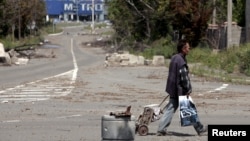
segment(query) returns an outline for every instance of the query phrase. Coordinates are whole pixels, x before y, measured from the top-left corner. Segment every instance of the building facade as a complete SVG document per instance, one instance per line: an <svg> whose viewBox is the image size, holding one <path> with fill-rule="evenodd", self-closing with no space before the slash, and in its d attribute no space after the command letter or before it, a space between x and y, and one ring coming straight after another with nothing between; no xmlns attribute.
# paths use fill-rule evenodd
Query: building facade
<svg viewBox="0 0 250 141"><path fill-rule="evenodd" d="M49 21L91 21L94 17L94 20L98 21L102 21L106 19L106 11L105 4L104 0L45 0L46 7L47 13L46 20ZM92 5L94 5L94 9L92 9Z"/></svg>

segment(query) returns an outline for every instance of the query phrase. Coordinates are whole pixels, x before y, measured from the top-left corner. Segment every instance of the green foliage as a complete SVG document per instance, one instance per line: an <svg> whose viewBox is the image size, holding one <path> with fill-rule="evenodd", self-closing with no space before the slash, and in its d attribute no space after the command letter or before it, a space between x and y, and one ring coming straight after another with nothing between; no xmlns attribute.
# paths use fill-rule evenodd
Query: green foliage
<svg viewBox="0 0 250 141"><path fill-rule="evenodd" d="M12 38L14 37L19 40L20 39L30 35L35 35L37 30L38 30L44 25L44 21L46 13L45 2L40 0L31 0L27 1L21 0L5 0L7 1L0 2L1 6L0 7L0 35L3 36L7 36L12 34ZM35 28L31 28L34 21L36 26Z"/></svg>
<svg viewBox="0 0 250 141"><path fill-rule="evenodd" d="M24 49L26 45L28 47L39 44L43 39L43 38L39 36L35 36L24 38L21 40L20 40L13 42L10 36L8 36L5 38L0 40L1 44L2 42L6 51L7 51L11 49L14 49L15 47L24 46Z"/></svg>
<svg viewBox="0 0 250 141"><path fill-rule="evenodd" d="M47 34L52 34L59 33L63 31L61 27L63 26L61 25L62 26L55 24L53 26L52 22L51 24L47 24L46 26L42 28Z"/></svg>
<svg viewBox="0 0 250 141"><path fill-rule="evenodd" d="M11 36L6 36L6 37L1 39L0 42L3 43L5 50L7 50L19 45L19 42L13 42Z"/></svg>
<svg viewBox="0 0 250 141"><path fill-rule="evenodd" d="M111 21L116 32L116 39L118 43L128 43L139 42L147 44L150 44L155 41L168 36L173 36L176 32L179 38L185 37L190 40L192 45L195 47L200 41L205 34L212 11L211 0L207 2L203 1L191 0L180 1L172 0L169 1L163 0L154 1L150 0L133 1L129 0L113 0L108 3L109 7L108 12L108 17Z"/></svg>
<svg viewBox="0 0 250 141"><path fill-rule="evenodd" d="M149 44L158 39L163 38L170 32L171 28L169 25L170 23L168 19L168 14L166 10L167 8L168 2L162 0L158 1L146 0L141 1L119 0L113 0L108 3L109 7L108 12L108 17L112 23L113 27L116 32L115 39L117 43L121 44L117 46L125 47L129 45L133 48L135 46L131 45L131 44L140 42L144 44Z"/></svg>
<svg viewBox="0 0 250 141"><path fill-rule="evenodd" d="M188 56L187 57L190 62L206 62L206 64L209 64L210 61L208 60L210 56L211 58L211 49L209 48L191 48L191 50Z"/></svg>
<svg viewBox="0 0 250 141"><path fill-rule="evenodd" d="M152 43L150 48L146 48L142 53L142 54L145 58L152 59L153 56L156 55L161 55L165 57L166 58L171 58L171 57L176 51L176 44L171 41L170 38L164 38L160 39Z"/></svg>
<svg viewBox="0 0 250 141"><path fill-rule="evenodd" d="M205 36L206 30L208 26L208 21L209 21L212 14L213 6L212 7L212 2L211 0L207 1L187 0L183 1L170 0L170 2L169 9L172 16L170 18L173 28L178 31L179 35L179 37L184 37L189 40L192 46L195 47L199 44L200 40Z"/></svg>
<svg viewBox="0 0 250 141"><path fill-rule="evenodd" d="M250 44L246 44L248 45L243 45L239 47L232 47L226 50L221 51L219 52L215 52L208 48L201 48L201 47L193 49L192 50L187 57L188 61L192 64L192 63L197 64L202 64L203 66L204 67L200 67L200 65L197 66L199 67L194 67L192 68L192 72L200 75L203 76L206 74L210 74L212 76L221 76L225 77L230 80L231 79L233 79L228 75L235 73L242 73L246 75L250 76L250 58L249 60L250 52Z"/></svg>
<svg viewBox="0 0 250 141"><path fill-rule="evenodd" d="M234 4L233 9L233 15L232 19L236 22L237 22L239 26L245 26L245 15L244 17L245 13L245 0L233 0L233 6Z"/></svg>
<svg viewBox="0 0 250 141"><path fill-rule="evenodd" d="M239 48L237 47L233 47L229 49L221 52L219 56L220 60L220 68L224 70L228 73L232 73L237 70L234 69L238 67L235 66L237 65L239 61L239 57L237 56L237 52L239 52Z"/></svg>
<svg viewBox="0 0 250 141"><path fill-rule="evenodd" d="M247 0L235 0L231 1L233 2L233 8L232 17L232 21L237 22L239 26L245 26L245 1ZM227 6L228 0L216 0L216 5L215 3L216 11L216 20L218 24L224 24L225 21L227 21Z"/></svg>
<svg viewBox="0 0 250 141"><path fill-rule="evenodd" d="M244 73L249 76L250 76L250 56L249 58L250 54L250 46L247 47L243 50L239 56L239 63L240 71Z"/></svg>
<svg viewBox="0 0 250 141"><path fill-rule="evenodd" d="M191 64L192 68L192 73L194 73L198 75L203 76L212 75L209 77L215 77L217 78L215 79L220 79L216 77L220 77L225 81L232 81L233 78L228 75L235 73L242 73L246 75L250 76L250 44L239 46L241 47L232 47L226 50L224 50L220 51L209 48L209 46L204 43L200 43L198 47L194 48L192 48L187 57L188 62ZM155 55L163 55L166 59L170 59L171 56L175 53L176 53L176 43L172 42L170 38L161 38L153 43L141 53L145 58L151 59Z"/></svg>
<svg viewBox="0 0 250 141"><path fill-rule="evenodd" d="M47 23L46 25L37 32L37 36L28 36L19 40L15 40L13 41L12 37L10 35L6 36L5 37L0 39L0 42L4 44L4 46L5 50L9 50L12 49L16 47L23 46L24 48L26 47L30 47L30 46L39 44L42 41L44 41L44 37L42 36L49 34L53 34L63 32L62 27L68 26L64 24L58 24L56 28L53 28L53 25L51 23Z"/></svg>
<svg viewBox="0 0 250 141"><path fill-rule="evenodd" d="M197 47L200 42L205 38L207 28L209 22L211 23L213 8L216 7L216 23L220 25L227 21L227 0L214 1L214 0L203 1L197 0L156 0L158 1L146 0L135 1L127 0L113 0L108 3L109 7L108 12L108 17L113 24L114 29L116 33L115 39L117 43L120 43L119 48L124 48L121 46L129 46L125 43L131 44L140 42L146 44L150 44L155 41L168 36L172 36L174 39L185 38L189 40L193 48ZM244 25L245 19L244 13L245 11L245 0L233 0L233 21L237 21L239 25ZM174 35L178 34L178 37L174 36ZM132 44L131 48L135 47Z"/></svg>

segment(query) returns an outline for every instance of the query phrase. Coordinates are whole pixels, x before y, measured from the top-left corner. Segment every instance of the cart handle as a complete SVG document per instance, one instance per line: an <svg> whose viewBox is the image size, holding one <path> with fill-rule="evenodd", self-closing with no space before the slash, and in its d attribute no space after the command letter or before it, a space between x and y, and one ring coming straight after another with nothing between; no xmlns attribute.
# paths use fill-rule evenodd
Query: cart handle
<svg viewBox="0 0 250 141"><path fill-rule="evenodd" d="M160 104L159 107L161 107L161 106L165 100L170 96L168 95L167 95Z"/></svg>

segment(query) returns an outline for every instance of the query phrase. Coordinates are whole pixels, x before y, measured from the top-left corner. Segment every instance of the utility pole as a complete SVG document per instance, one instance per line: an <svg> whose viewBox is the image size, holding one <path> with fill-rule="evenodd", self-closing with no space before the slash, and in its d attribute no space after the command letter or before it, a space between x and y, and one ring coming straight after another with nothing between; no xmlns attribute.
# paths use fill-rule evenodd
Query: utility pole
<svg viewBox="0 0 250 141"><path fill-rule="evenodd" d="M35 13L34 24L35 36L37 35L36 29L37 23L36 24L37 12L37 0L35 0Z"/></svg>
<svg viewBox="0 0 250 141"><path fill-rule="evenodd" d="M79 22L79 0L76 0L76 4L77 8L76 7L77 17L77 22Z"/></svg>
<svg viewBox="0 0 250 141"><path fill-rule="evenodd" d="M227 9L227 50L230 46L231 48L232 38L232 0L228 0Z"/></svg>
<svg viewBox="0 0 250 141"><path fill-rule="evenodd" d="M18 31L18 37L19 39L18 40L22 39L21 38L21 19L20 15L21 17L20 13L21 9L21 5L20 0L18 0L18 28L19 26Z"/></svg>
<svg viewBox="0 0 250 141"><path fill-rule="evenodd" d="M211 31L212 29L212 33L213 35L215 31L216 32L218 29L218 27L216 23L216 0L213 0L213 11L212 15L213 13L212 18L212 24ZM219 47L219 45L216 40L215 45L216 43L216 49L220 48Z"/></svg>
<svg viewBox="0 0 250 141"><path fill-rule="evenodd" d="M213 7L213 12L212 25L215 26L216 22L216 7L215 6L216 0L213 0L213 5L214 9Z"/></svg>
<svg viewBox="0 0 250 141"><path fill-rule="evenodd" d="M95 9L94 0L92 0L92 33L93 35L95 26L94 23L95 25L94 20L95 20L94 17L94 11Z"/></svg>
<svg viewBox="0 0 250 141"><path fill-rule="evenodd" d="M245 13L245 17L246 21L245 26L246 39L246 43L249 43L250 41L250 0L246 0Z"/></svg>

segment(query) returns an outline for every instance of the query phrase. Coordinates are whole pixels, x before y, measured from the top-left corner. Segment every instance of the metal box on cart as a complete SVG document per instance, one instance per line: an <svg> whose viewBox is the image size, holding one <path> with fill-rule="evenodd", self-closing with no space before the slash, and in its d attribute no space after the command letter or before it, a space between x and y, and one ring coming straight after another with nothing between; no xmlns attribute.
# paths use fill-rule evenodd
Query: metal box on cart
<svg viewBox="0 0 250 141"><path fill-rule="evenodd" d="M102 127L101 131L102 139L103 141L108 140L120 140L133 141L135 136L135 118L133 115L129 116L123 116L119 117L108 115L103 115L102 118Z"/></svg>

